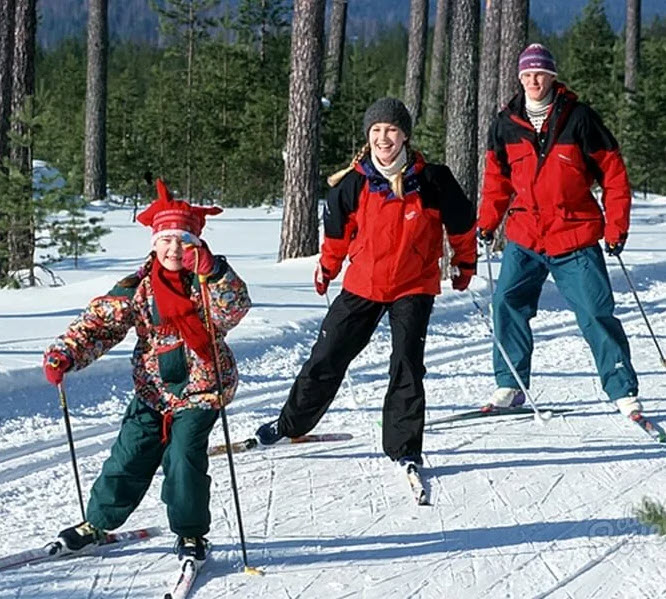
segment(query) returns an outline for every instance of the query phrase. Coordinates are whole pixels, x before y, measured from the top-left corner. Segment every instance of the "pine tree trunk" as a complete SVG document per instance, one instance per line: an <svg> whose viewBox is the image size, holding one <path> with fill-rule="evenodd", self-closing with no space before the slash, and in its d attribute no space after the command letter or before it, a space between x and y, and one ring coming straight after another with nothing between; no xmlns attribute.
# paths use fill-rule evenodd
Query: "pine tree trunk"
<svg viewBox="0 0 666 599"><path fill-rule="evenodd" d="M437 5L432 48L428 93L426 105L426 120L428 124L436 123L443 115L443 108L445 62L449 55L449 48L448 41L450 37L447 25L449 21L451 0L437 0Z"/></svg>
<svg viewBox="0 0 666 599"><path fill-rule="evenodd" d="M414 128L420 116L423 92L428 21L428 0L411 0L409 33L408 38L408 51L405 86L405 103L412 117Z"/></svg>
<svg viewBox="0 0 666 599"><path fill-rule="evenodd" d="M33 262L34 246L34 222L32 212L32 138L31 123L25 121L32 120L32 102L35 86L35 62L36 0L16 0L15 9L14 48L12 67L12 114L15 119L12 125L12 130L16 137L10 148L10 161L13 168L20 172L24 179L23 189L21 197L17 198L8 240L9 258L9 269L14 271L25 268L29 269L30 284L34 284Z"/></svg>
<svg viewBox="0 0 666 599"><path fill-rule="evenodd" d="M501 34L500 53L499 86L497 103L498 109L507 104L510 100L520 89L520 83L518 77L518 57L527 44L527 33L529 10L529 0L502 0L501 17Z"/></svg>
<svg viewBox="0 0 666 599"><path fill-rule="evenodd" d="M333 0L330 18L327 51L324 93L325 97L331 100L337 95L341 76L342 69L348 4L348 0Z"/></svg>
<svg viewBox="0 0 666 599"><path fill-rule="evenodd" d="M325 0L294 0L291 43L291 68L289 88L289 106L284 183L284 205L279 260L316 254L318 250L318 191L321 106L320 101L322 85Z"/></svg>
<svg viewBox="0 0 666 599"><path fill-rule="evenodd" d="M626 0L626 36L625 59L625 67L624 86L626 91L632 94L636 92L640 52L641 9L641 0Z"/></svg>
<svg viewBox="0 0 666 599"><path fill-rule="evenodd" d="M475 200L477 191L477 125L478 51L480 0L456 0L453 6L451 47L456 49L451 56L448 81L446 148L447 164L469 198Z"/></svg>
<svg viewBox="0 0 666 599"><path fill-rule="evenodd" d="M187 67L186 112L186 150L185 154L186 186L185 192L186 198L192 201L192 146L193 114L192 99L193 77L194 41L194 7L190 1L187 28Z"/></svg>
<svg viewBox="0 0 666 599"><path fill-rule="evenodd" d="M478 113L478 184L479 192L476 197L480 198L485 162L485 152L487 145L487 136L490 125L497 112L497 100L499 79L500 38L501 10L502 0L485 0L485 11L482 46L479 71Z"/></svg>
<svg viewBox="0 0 666 599"><path fill-rule="evenodd" d="M2 163L9 155L9 149L8 134L10 122L12 87L12 69L14 38L14 20L15 4L14 0L0 0L0 172L2 168Z"/></svg>
<svg viewBox="0 0 666 599"><path fill-rule="evenodd" d="M106 197L107 174L106 165L106 119L107 85L108 35L108 0L89 0L86 98L84 195L88 201L98 200Z"/></svg>

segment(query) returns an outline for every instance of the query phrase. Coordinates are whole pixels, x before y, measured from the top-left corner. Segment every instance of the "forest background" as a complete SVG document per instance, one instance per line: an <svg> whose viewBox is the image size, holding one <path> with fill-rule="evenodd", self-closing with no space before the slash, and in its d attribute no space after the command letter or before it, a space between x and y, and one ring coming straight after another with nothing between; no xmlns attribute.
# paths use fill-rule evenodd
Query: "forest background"
<svg viewBox="0 0 666 599"><path fill-rule="evenodd" d="M289 178L284 165L297 161L298 144L287 152L290 105L290 72L295 71L291 28L296 26L296 7L311 13L326 4L330 15L333 0L238 0L176 0L146 3L123 3L124 16L134 12L132 34L109 19L103 149L105 180L102 191L85 192L87 64L86 13L70 3L71 19L62 14L68 2L44 4L36 28L34 91L10 119L23 127L14 127L8 143L55 168L61 177L56 186L42 181L38 203L15 200L33 186L31 173L0 178L0 283L10 285L35 284L35 250L52 247L47 260L92 251L104 231L99 221L84 218L85 203L108 195L139 206L155 195L145 173L164 177L176 194L196 202L235 206L288 203ZM592 0L580 10L581 0L558 2L557 16L536 0L524 2L527 41L545 43L557 58L559 78L598 111L620 142L634 189L666 194L666 20L654 0L643 0L638 73L628 94L625 66L624 2ZM381 96L409 97L409 7L426 6L426 47L419 86L428 91L433 85L434 7L447 4L446 0L381 1L381 8L353 0L346 5L347 28L340 59L339 78L333 93L326 93L321 76L322 111L317 115L315 183L305 195L317 200L326 193L325 177L346 164L365 142L360 126L365 107ZM453 161L451 146L467 155L467 166L482 154L486 126L479 121L479 149L461 145L470 128L462 125L460 149L450 129L447 143L447 87L456 53L464 53L449 22L445 57L449 66L442 69L439 98L433 110L425 93L419 92L414 144L431 162ZM295 252L281 251L280 258L317 252L318 238L311 239ZM468 178L453 169L471 195L478 189L481 173ZM466 73L478 82L479 99L490 85L483 72ZM477 22L472 44L477 55L482 49L484 30ZM31 241L12 240L12 230L29 229ZM466 85L454 80L448 100L456 104L455 90ZM470 6L478 13L480 2L448 0ZM11 156L2 169L10 174ZM304 143L302 153L311 154Z"/></svg>

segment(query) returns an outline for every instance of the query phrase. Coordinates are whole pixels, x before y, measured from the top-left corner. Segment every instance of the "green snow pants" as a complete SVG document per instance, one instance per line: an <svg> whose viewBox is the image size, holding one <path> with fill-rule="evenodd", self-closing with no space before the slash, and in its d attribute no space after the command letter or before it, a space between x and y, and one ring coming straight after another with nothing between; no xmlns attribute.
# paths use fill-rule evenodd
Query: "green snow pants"
<svg viewBox="0 0 666 599"><path fill-rule="evenodd" d="M533 341L529 322L536 314L539 297L547 276L551 274L557 287L575 314L578 325L592 352L604 391L611 400L638 394L638 381L631 362L629 345L621 323L613 316L614 300L603 255L599 245L590 246L558 257L551 257L534 252L509 241L504 251L501 268L493 299L494 330L525 385L529 387ZM497 387L519 387L500 353L495 346L493 357Z"/></svg>
<svg viewBox="0 0 666 599"><path fill-rule="evenodd" d="M208 475L208 437L219 414L219 410L187 409L175 412L168 442L164 446L161 441L163 416L140 401L135 397L127 408L118 437L92 489L87 509L87 520L97 527L110 531L122 525L139 504L149 487L158 467L162 465L164 476L161 498L167 507L167 514L171 530L178 536L202 536L209 531L211 518L209 508L211 479Z"/></svg>

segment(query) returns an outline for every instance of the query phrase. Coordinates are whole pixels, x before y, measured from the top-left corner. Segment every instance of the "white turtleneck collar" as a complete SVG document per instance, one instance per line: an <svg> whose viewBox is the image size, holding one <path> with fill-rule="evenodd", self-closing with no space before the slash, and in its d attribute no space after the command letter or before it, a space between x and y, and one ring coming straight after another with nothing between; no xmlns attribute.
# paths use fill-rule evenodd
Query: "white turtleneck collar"
<svg viewBox="0 0 666 599"><path fill-rule="evenodd" d="M386 166L382 165L377 159L371 150L371 159L374 166L379 173L387 180L392 183L396 176L399 175L402 169L405 165L407 161L406 145L403 144L402 148L394 161L390 164Z"/></svg>
<svg viewBox="0 0 666 599"><path fill-rule="evenodd" d="M554 89L551 88L549 92L543 99L539 100L531 100L526 94L525 99L525 106L527 111L534 112L541 112L545 110L553 101L554 93Z"/></svg>

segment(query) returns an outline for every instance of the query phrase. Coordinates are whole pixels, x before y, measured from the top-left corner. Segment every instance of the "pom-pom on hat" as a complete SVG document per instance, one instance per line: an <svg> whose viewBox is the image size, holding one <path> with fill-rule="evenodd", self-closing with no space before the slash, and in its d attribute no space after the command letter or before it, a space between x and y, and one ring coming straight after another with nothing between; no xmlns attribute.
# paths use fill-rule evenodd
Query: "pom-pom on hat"
<svg viewBox="0 0 666 599"><path fill-rule="evenodd" d="M194 206L185 201L174 200L171 193L163 181L158 178L156 184L158 199L154 200L148 207L137 216L137 220L143 225L151 227L153 234L151 240L152 245L161 237L173 235L181 236L185 231L198 240L205 223L206 217L222 213L222 208L215 206L206 207L202 206Z"/></svg>
<svg viewBox="0 0 666 599"><path fill-rule="evenodd" d="M550 51L541 44L535 43L526 47L522 52L519 57L518 65L519 77L524 73L529 72L545 72L553 75L557 75L556 63L554 58Z"/></svg>
<svg viewBox="0 0 666 599"><path fill-rule="evenodd" d="M368 107L364 114L363 123L363 128L366 139L368 138L369 129L376 123L389 123L399 127L408 138L411 137L412 127L412 120L408 110L402 101L395 98L387 97L378 100Z"/></svg>

